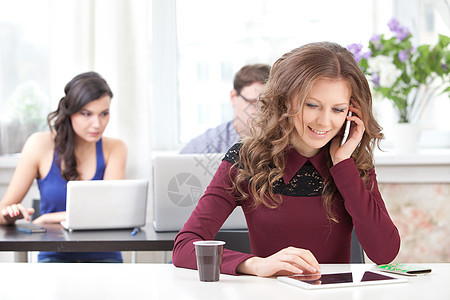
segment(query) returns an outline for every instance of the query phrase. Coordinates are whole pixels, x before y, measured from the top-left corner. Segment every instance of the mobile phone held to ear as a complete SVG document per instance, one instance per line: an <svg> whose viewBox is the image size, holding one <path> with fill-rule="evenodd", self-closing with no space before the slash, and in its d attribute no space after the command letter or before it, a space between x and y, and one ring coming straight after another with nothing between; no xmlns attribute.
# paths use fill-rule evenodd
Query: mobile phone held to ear
<svg viewBox="0 0 450 300"><path fill-rule="evenodd" d="M349 135L351 122L350 120L346 120L344 132L343 138L342 138L340 146L344 145L344 144L347 140ZM350 117L352 116L352 111L349 110L347 116Z"/></svg>

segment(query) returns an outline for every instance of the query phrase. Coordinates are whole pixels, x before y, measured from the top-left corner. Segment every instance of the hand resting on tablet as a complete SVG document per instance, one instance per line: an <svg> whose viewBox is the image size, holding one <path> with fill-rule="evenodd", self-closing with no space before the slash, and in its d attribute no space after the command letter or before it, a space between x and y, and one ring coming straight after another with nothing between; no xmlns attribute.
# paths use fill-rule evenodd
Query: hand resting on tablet
<svg viewBox="0 0 450 300"><path fill-rule="evenodd" d="M250 258L238 265L237 270L239 273L256 275L261 277L280 276L308 273L317 273L321 270L318 262L312 253L308 250L292 247L287 247L270 256L265 258L255 257Z"/></svg>

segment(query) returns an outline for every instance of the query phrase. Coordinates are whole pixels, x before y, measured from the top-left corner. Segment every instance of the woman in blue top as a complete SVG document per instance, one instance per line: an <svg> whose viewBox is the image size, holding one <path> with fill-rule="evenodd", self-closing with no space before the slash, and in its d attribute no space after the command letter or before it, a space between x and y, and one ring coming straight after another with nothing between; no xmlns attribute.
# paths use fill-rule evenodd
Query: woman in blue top
<svg viewBox="0 0 450 300"><path fill-rule="evenodd" d="M35 210L31 208L25 208L21 203L36 177L41 196L40 203L41 216L32 222L38 224L59 223L66 219L66 185L69 180L104 180L125 179L125 174L127 151L126 145L120 140L102 136L109 121L109 114L111 99L113 95L106 81L98 74L94 72L87 72L74 77L65 87L65 95L60 101L57 110L49 114L48 121L50 128L50 132L38 132L31 135L25 143L13 177L5 194L0 204L0 224L13 224L16 220L24 218L28 220ZM39 254L38 262L123 262L120 252L69 253L43 252Z"/></svg>

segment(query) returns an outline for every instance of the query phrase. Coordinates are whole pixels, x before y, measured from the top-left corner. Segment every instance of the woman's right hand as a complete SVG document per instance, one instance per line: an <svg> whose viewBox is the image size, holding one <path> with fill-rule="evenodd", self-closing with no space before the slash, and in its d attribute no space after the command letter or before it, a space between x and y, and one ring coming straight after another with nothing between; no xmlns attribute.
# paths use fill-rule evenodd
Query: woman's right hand
<svg viewBox="0 0 450 300"><path fill-rule="evenodd" d="M32 208L25 208L22 204L18 203L20 204L15 204L8 206L3 209L2 210L2 215L5 220L6 224L11 224L20 219L25 219L28 221L30 220L30 216L36 211Z"/></svg>
<svg viewBox="0 0 450 300"><path fill-rule="evenodd" d="M256 275L261 277L280 276L305 273L316 273L320 272L320 266L313 254L308 250L292 247L288 247L266 258L256 257L250 258L238 265L237 269L238 273Z"/></svg>

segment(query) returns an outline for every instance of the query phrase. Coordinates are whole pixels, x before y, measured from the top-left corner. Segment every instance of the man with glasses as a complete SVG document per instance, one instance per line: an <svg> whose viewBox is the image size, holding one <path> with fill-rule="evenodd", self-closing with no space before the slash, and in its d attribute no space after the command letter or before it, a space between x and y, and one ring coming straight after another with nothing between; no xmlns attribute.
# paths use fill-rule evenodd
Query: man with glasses
<svg viewBox="0 0 450 300"><path fill-rule="evenodd" d="M227 152L229 148L241 139L249 130L249 120L256 111L256 103L263 86L269 76L270 66L265 64L253 64L242 67L236 74L234 80L234 88L230 92L230 100L233 107L233 119L207 131L189 141L180 152L181 154L194 153L223 153Z"/></svg>

